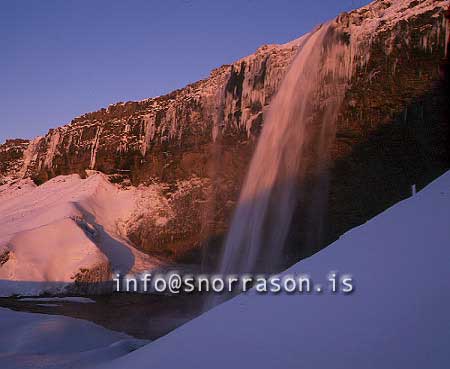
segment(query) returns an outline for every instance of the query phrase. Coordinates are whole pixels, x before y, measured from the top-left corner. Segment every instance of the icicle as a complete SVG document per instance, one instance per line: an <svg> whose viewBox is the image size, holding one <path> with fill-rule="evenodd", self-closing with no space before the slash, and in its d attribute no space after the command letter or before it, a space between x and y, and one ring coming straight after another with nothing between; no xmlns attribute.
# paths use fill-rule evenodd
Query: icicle
<svg viewBox="0 0 450 369"><path fill-rule="evenodd" d="M91 169L95 169L96 162L96 158L99 145L100 137L101 134L103 129L100 125L97 129L95 137L91 147L91 155L89 168Z"/></svg>
<svg viewBox="0 0 450 369"><path fill-rule="evenodd" d="M43 139L43 137L37 137L29 143L29 144L23 155L23 164L21 169L19 173L19 176L23 178L26 177L28 170L34 161L36 161L37 157L37 152L39 145Z"/></svg>
<svg viewBox="0 0 450 369"><path fill-rule="evenodd" d="M60 138L60 134L57 130L52 132L50 139L50 141L48 145L46 155L44 161L44 167L51 168L52 168L53 162L53 161Z"/></svg>

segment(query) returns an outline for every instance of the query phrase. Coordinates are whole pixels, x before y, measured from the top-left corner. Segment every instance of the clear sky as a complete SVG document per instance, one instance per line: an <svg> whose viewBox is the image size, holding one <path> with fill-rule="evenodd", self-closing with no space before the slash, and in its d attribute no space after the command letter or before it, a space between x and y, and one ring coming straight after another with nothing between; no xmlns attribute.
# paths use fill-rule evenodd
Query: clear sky
<svg viewBox="0 0 450 369"><path fill-rule="evenodd" d="M341 12L367 4L369 0L128 0L0 0L0 142L13 137L31 138L46 133L49 128L61 126L82 113L96 110L118 101L138 100L162 94L208 76L210 70L252 53L262 44L287 42L308 31L316 25L334 17Z"/></svg>

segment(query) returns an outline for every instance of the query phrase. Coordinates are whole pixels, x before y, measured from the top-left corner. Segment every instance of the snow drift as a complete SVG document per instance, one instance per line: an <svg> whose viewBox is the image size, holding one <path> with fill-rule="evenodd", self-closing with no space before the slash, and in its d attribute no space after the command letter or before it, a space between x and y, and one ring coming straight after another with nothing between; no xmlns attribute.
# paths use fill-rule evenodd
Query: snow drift
<svg viewBox="0 0 450 369"><path fill-rule="evenodd" d="M80 283L93 284L111 280L111 272L128 273L137 273L151 269L160 264L158 260L150 257L132 247L123 234L124 227L136 214L143 191L148 192L152 189L130 187L126 189L111 184L103 174L92 171L87 179L82 179L77 175L62 176L57 177L38 187L29 179L19 180L0 187L0 295L7 296L15 294L28 295L37 295L43 293L61 293L70 291L74 284Z"/></svg>

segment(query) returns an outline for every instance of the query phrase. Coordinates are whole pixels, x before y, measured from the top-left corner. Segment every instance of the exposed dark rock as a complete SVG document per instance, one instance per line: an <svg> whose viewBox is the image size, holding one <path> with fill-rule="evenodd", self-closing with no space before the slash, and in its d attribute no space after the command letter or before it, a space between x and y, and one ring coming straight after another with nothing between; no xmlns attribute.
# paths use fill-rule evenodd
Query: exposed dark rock
<svg viewBox="0 0 450 369"><path fill-rule="evenodd" d="M0 186L2 183L2 177L12 176L15 177L20 171L23 165L23 154L28 146L29 140L15 139L13 140L7 140L4 144L0 144Z"/></svg>
<svg viewBox="0 0 450 369"><path fill-rule="evenodd" d="M68 286L66 290L67 294L94 295L99 295L113 292L113 285L111 280L111 269L109 263L102 263L90 269L81 269L73 278L73 283Z"/></svg>
<svg viewBox="0 0 450 369"><path fill-rule="evenodd" d="M10 252L11 251L8 250L4 251L4 252L0 254L0 267L5 264L9 260L10 256Z"/></svg>

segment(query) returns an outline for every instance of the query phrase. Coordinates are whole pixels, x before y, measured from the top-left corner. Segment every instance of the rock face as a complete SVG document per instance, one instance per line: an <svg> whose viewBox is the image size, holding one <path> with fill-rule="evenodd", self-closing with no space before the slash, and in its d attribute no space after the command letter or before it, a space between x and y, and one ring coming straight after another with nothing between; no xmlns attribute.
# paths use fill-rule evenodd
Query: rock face
<svg viewBox="0 0 450 369"><path fill-rule="evenodd" d="M12 178L16 178L21 175L21 171L24 165L23 155L29 145L29 140L13 139L15 140L7 140L4 144L0 145L0 185L8 179Z"/></svg>
<svg viewBox="0 0 450 369"><path fill-rule="evenodd" d="M62 174L78 173L84 175L85 169L94 169L112 175L115 180L130 179L133 185L162 184L173 215L165 224L156 224L155 217L141 217L128 231L128 236L135 245L149 252L162 254L178 260L185 259L207 241L220 236L225 232L268 107L299 47L299 39L287 44L263 46L252 55L214 70L208 78L166 95L137 102L119 103L74 119L70 124L49 131L47 135L31 141L11 140L0 146L0 175L5 178L32 177L37 184ZM354 51L355 72L338 122L335 143L330 154L331 175L329 209L322 238L292 251L294 259L310 254L351 227L359 224L409 194L410 185L417 184L420 188L448 168L447 138L448 134L448 93L439 83L439 61L444 56L445 28L443 13L446 1L378 1L336 19L337 24L347 30L345 36L357 46ZM307 198L299 206L299 213L293 227L293 239L302 239L307 222L304 213L308 206Z"/></svg>
<svg viewBox="0 0 450 369"><path fill-rule="evenodd" d="M334 160L332 172L328 237L341 234L350 227L358 225L401 199L411 196L411 186L415 183L420 189L450 167L449 136L449 100L448 87L439 72L439 65L444 55L446 26L442 11L449 5L438 2L409 1L406 9L391 27L382 30L370 43L368 62L359 69L352 82L338 127L333 153ZM363 10L350 14L349 20L354 22L367 12ZM438 8L429 8L416 15L421 4L425 7L427 3ZM393 2L378 2L381 7Z"/></svg>

